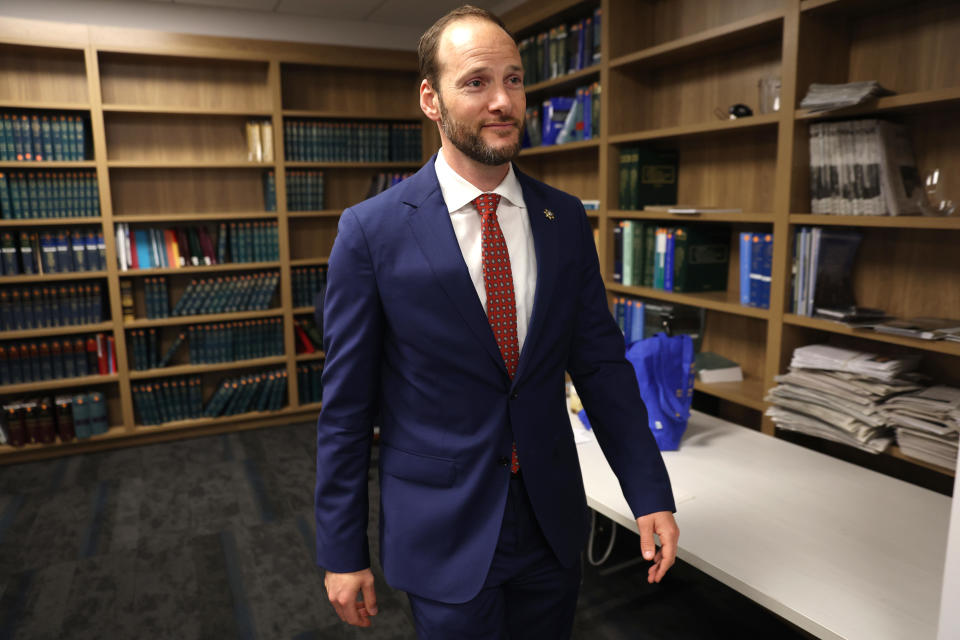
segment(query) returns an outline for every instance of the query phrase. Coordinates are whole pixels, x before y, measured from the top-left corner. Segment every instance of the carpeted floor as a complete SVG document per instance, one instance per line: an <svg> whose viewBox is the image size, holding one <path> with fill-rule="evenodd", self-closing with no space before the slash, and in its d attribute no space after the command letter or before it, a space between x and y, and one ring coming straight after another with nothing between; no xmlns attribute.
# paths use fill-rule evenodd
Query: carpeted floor
<svg viewBox="0 0 960 640"><path fill-rule="evenodd" d="M321 574L313 562L312 500L315 446L313 424L301 424L113 451L0 468L0 639L191 639L246 638L402 640L414 638L406 597L386 586L377 566L379 614L370 630L351 629L340 623L325 598ZM789 639L810 637L733 591L681 562L661 585L646 585L636 537L621 531L612 556L602 568L586 567L573 636L578 640L721 638ZM371 504L378 504L376 473L371 474ZM598 534L604 546L611 525L607 522ZM373 508L370 531L376 531L376 512ZM370 541L376 556L376 535Z"/></svg>

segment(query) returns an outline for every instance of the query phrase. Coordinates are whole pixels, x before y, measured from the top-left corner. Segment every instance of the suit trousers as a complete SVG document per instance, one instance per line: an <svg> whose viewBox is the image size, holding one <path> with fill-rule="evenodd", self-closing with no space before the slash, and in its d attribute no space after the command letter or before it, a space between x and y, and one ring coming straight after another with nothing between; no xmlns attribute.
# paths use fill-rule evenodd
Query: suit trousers
<svg viewBox="0 0 960 640"><path fill-rule="evenodd" d="M581 577L581 565L576 561L571 568L561 565L543 535L524 487L521 473L511 475L503 520L490 570L480 592L466 603L448 604L408 594L419 640L561 640L570 638Z"/></svg>

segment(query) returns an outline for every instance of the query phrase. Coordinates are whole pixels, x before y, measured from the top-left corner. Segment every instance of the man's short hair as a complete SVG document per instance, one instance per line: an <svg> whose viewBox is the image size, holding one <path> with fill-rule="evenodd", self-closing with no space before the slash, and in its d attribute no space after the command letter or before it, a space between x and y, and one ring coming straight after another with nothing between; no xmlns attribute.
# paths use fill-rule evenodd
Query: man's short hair
<svg viewBox="0 0 960 640"><path fill-rule="evenodd" d="M438 91L437 81L439 74L437 55L440 39L446 27L455 21L467 18L474 18L488 21L496 25L513 38L503 22L497 15L485 9L467 4L451 11L439 19L421 36L418 46L418 55L420 80L427 79L431 86Z"/></svg>

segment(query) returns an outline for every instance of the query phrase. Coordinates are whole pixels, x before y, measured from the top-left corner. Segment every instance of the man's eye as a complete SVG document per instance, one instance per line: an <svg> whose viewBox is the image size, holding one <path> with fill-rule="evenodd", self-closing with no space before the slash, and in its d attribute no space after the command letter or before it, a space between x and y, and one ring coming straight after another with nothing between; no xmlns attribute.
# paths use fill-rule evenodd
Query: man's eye
<svg viewBox="0 0 960 640"><path fill-rule="evenodd" d="M472 80L467 82L467 86L476 88L481 86L481 81L479 80Z"/></svg>
<svg viewBox="0 0 960 640"><path fill-rule="evenodd" d="M523 79L518 76L514 76L514 77L509 78L508 82L515 85L521 85L523 81L521 80Z"/></svg>

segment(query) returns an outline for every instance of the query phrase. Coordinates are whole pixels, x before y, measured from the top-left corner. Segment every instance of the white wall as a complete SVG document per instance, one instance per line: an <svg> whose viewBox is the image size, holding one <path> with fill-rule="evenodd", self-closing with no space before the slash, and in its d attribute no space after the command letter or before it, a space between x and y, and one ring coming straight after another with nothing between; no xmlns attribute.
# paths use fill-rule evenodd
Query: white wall
<svg viewBox="0 0 960 640"><path fill-rule="evenodd" d="M127 2L115 0L0 0L0 16L133 28L143 28L171 32L341 45L377 47L392 49L415 50L417 41L424 29L366 22L332 21L312 17L154 2Z"/></svg>
<svg viewBox="0 0 960 640"><path fill-rule="evenodd" d="M952 512L948 537L944 574L939 623L938 640L955 640L960 637L960 473L955 480L952 504ZM908 549L904 552L909 553Z"/></svg>

